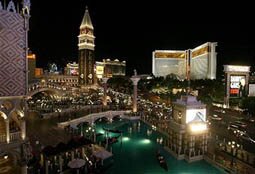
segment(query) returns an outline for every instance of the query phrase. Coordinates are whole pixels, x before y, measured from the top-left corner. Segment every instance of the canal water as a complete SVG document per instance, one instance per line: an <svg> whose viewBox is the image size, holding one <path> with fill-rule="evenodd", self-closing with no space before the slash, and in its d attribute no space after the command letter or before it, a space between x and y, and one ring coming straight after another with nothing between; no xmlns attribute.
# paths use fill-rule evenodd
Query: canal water
<svg viewBox="0 0 255 174"><path fill-rule="evenodd" d="M113 153L112 161L112 165L103 173L108 174L163 174L167 173L172 174L220 174L224 171L214 167L208 163L203 160L198 162L188 163L184 160L177 160L166 151L164 149L162 144L165 138L159 133L141 121L136 121L118 120L111 123L99 122L96 123L96 132L104 134L96 139L99 141L103 140L106 134L103 128L110 129L117 129L122 131L122 137L119 137L117 142L111 145L110 147ZM156 156L158 149L164 157L167 163L168 167L168 171L165 170L160 166ZM111 133L107 136L114 137L119 135L118 133Z"/></svg>

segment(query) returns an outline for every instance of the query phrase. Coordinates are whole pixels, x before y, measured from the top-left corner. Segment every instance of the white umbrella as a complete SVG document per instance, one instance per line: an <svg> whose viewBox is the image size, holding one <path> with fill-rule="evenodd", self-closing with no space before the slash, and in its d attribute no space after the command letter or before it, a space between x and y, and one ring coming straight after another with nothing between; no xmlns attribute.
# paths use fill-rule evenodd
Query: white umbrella
<svg viewBox="0 0 255 174"><path fill-rule="evenodd" d="M71 161L68 163L69 168L70 167L71 168L78 169L85 165L85 160L81 159L75 159ZM79 173L79 170L77 170L77 174Z"/></svg>

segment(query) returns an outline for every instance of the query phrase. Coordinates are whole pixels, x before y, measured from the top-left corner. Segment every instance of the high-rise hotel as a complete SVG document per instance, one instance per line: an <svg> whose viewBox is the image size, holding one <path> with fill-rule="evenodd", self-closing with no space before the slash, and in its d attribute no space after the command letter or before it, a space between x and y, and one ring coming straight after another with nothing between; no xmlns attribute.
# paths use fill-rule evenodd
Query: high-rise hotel
<svg viewBox="0 0 255 174"><path fill-rule="evenodd" d="M216 75L217 55L216 50L217 42L208 42L193 49L183 50L154 50L152 57L152 73L156 76L166 76L170 74L175 74L181 79L215 79Z"/></svg>

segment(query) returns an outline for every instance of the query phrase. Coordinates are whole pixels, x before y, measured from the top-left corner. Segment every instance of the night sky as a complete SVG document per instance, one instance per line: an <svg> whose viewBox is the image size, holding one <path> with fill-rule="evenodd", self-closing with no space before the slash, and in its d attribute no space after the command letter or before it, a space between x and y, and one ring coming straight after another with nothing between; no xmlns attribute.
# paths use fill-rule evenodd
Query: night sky
<svg viewBox="0 0 255 174"><path fill-rule="evenodd" d="M218 42L218 46L216 49L218 53L218 75L222 70L224 64L238 64L254 66L255 62L255 33L254 21L253 6L249 4L241 5L240 0L237 5L232 2L224 5L215 1L206 1L198 3L188 3L184 1L152 1L148 2L144 0L142 1L123 0L115 1L91 0L73 0L68 3L68 1L36 0L32 0L29 39L29 46L32 51L37 54L37 67L46 67L47 63L51 62L55 62L63 67L67 62L74 61L78 62L78 49L77 45L78 39L79 29L85 10L85 6L88 5L91 18L94 26L94 30L96 38L95 57L96 61L100 61L104 58L126 60L127 64L127 75L133 74L133 69L137 69L138 74L151 73L152 65L152 51L158 49L179 50L183 50L195 47L206 42Z"/></svg>

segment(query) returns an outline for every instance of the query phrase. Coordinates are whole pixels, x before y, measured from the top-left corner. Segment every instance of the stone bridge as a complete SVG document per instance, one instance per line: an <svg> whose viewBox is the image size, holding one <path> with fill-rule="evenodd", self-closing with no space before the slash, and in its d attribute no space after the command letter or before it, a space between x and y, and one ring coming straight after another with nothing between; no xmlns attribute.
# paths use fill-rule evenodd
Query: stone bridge
<svg viewBox="0 0 255 174"><path fill-rule="evenodd" d="M38 83L29 84L28 89L28 93L27 95L31 97L32 96L38 93L46 91L45 92L56 94L59 95L62 95L70 91L70 87L67 87L59 85L52 83L40 83L42 82Z"/></svg>
<svg viewBox="0 0 255 174"><path fill-rule="evenodd" d="M71 125L73 126L77 126L79 124L84 122L88 122L91 125L97 120L104 117L109 119L113 119L114 117L119 116L122 118L126 118L129 119L129 116L126 116L132 111L128 110L126 111L108 111L99 113L95 113L84 116L79 118L64 122L58 123L58 127L63 128L64 128ZM134 117L133 118L134 120Z"/></svg>

